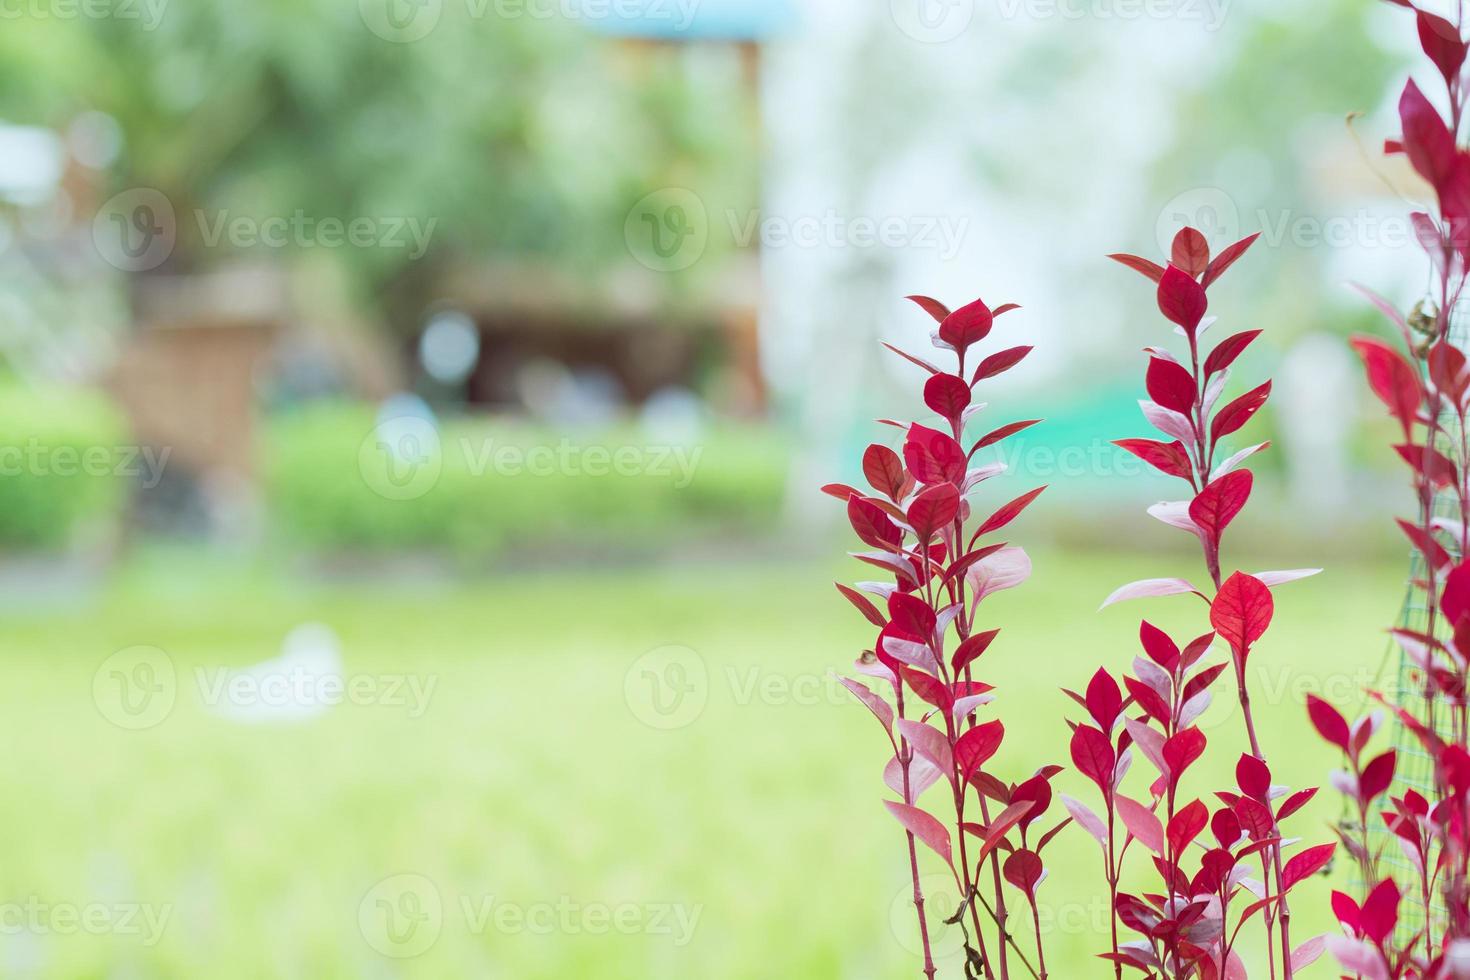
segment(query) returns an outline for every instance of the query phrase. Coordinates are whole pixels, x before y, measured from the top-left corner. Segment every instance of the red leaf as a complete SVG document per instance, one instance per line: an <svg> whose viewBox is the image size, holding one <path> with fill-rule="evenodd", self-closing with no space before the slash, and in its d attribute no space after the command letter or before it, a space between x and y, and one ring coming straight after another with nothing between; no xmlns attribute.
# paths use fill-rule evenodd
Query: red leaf
<svg viewBox="0 0 1470 980"><path fill-rule="evenodd" d="M1212 438L1218 440L1242 428L1267 400L1273 384L1269 381L1239 397L1227 405L1216 415L1211 425Z"/></svg>
<svg viewBox="0 0 1470 980"><path fill-rule="evenodd" d="M1181 655L1178 647L1167 634L1147 621L1141 621L1140 630L1140 641L1149 658L1172 674L1179 663Z"/></svg>
<svg viewBox="0 0 1470 980"><path fill-rule="evenodd" d="M1003 873L1007 881L1029 896L1033 896L1044 875L1044 866L1041 858L1034 852L1025 849L1016 851L1008 857L1003 866Z"/></svg>
<svg viewBox="0 0 1470 980"><path fill-rule="evenodd" d="M865 477L874 489L894 500L900 497L905 481L905 474L902 462L895 450L879 444L873 444L868 447L864 454L862 464Z"/></svg>
<svg viewBox="0 0 1470 980"><path fill-rule="evenodd" d="M978 450L994 444L1014 434L1041 422L1043 420L1037 419L1011 423L992 431L979 439L970 450L971 457Z"/></svg>
<svg viewBox="0 0 1470 980"><path fill-rule="evenodd" d="M1436 449L1412 444L1400 444L1392 447L1410 467L1438 488L1454 486L1457 482L1457 468L1454 462Z"/></svg>
<svg viewBox="0 0 1470 980"><path fill-rule="evenodd" d="M950 314L949 308L937 300L927 296L919 295L911 295L905 297L919 306L937 322L942 323Z"/></svg>
<svg viewBox="0 0 1470 980"><path fill-rule="evenodd" d="M909 470L918 481L927 484L950 482L958 486L965 476L966 456L959 443L948 435L915 423L909 427L908 436L903 448L903 456Z"/></svg>
<svg viewBox="0 0 1470 980"><path fill-rule="evenodd" d="M1466 57L1466 47L1456 26L1440 16L1417 9L1417 27L1422 49L1436 65L1447 82L1452 86L1456 85L1458 75Z"/></svg>
<svg viewBox="0 0 1470 980"><path fill-rule="evenodd" d="M1154 356L1149 362L1146 374L1146 385L1150 398L1160 406L1189 416L1199 395L1195 377L1179 363Z"/></svg>
<svg viewBox="0 0 1470 980"><path fill-rule="evenodd" d="M1000 721L996 720L978 725L969 730L956 741L954 748L954 757L959 769L961 778L968 781L971 775L993 756L1003 742L1004 728Z"/></svg>
<svg viewBox="0 0 1470 980"><path fill-rule="evenodd" d="M1398 525L1420 553L1426 556L1435 568L1442 568L1450 563L1452 559L1447 550L1430 535L1425 534L1423 529L1402 519L1395 519Z"/></svg>
<svg viewBox="0 0 1470 980"><path fill-rule="evenodd" d="M1028 355L1033 348L1029 346L1020 346L1000 351L985 358L978 366L971 380L971 384L996 376L1012 368Z"/></svg>
<svg viewBox="0 0 1470 980"><path fill-rule="evenodd" d="M1417 372L1396 350L1376 338L1356 337L1350 341L1365 363L1370 387L1400 423L1407 435L1415 421L1424 394Z"/></svg>
<svg viewBox="0 0 1470 980"><path fill-rule="evenodd" d="M952 421L957 420L971 401L971 393L969 385L961 378L948 374L937 374L930 377L924 387L924 401L927 406L941 416Z"/></svg>
<svg viewBox="0 0 1470 980"><path fill-rule="evenodd" d="M1411 79L1402 93L1399 103L1404 149L1416 171L1438 190L1445 187L1453 172L1456 153L1454 139L1442 118Z"/></svg>
<svg viewBox="0 0 1470 980"><path fill-rule="evenodd" d="M1364 934L1375 943L1382 943L1393 932L1398 920L1398 907L1401 897L1397 886L1392 878L1385 878L1365 899L1360 912L1360 926Z"/></svg>
<svg viewBox="0 0 1470 980"><path fill-rule="evenodd" d="M1184 328L1187 334L1193 335L1207 309L1207 300L1204 287L1188 274L1171 264L1165 271L1159 283L1157 294L1158 305L1165 317Z"/></svg>
<svg viewBox="0 0 1470 980"><path fill-rule="evenodd" d="M859 496L855 495L848 499L848 517L853 528L862 541L871 546L888 550L895 550L900 546L902 539L902 531L888 516L884 511L875 504Z"/></svg>
<svg viewBox="0 0 1470 980"><path fill-rule="evenodd" d="M1164 268L1155 263L1141 257L1125 253L1116 253L1108 255L1108 257L1144 275L1156 283L1160 281L1164 274Z"/></svg>
<svg viewBox="0 0 1470 980"><path fill-rule="evenodd" d="M884 801L885 805L906 830L936 853L953 869L950 834L943 824L930 814L915 807L892 801Z"/></svg>
<svg viewBox="0 0 1470 980"><path fill-rule="evenodd" d="M954 705L954 696L948 685L923 671L910 667L903 667L902 672L903 678L917 695L926 702L946 712Z"/></svg>
<svg viewBox="0 0 1470 980"><path fill-rule="evenodd" d="M1209 484L1191 503L1189 509L1190 517L1199 528L1214 541L1218 542L1226 529L1243 508L1248 500L1253 486L1253 477L1251 471L1242 469L1230 472Z"/></svg>
<svg viewBox="0 0 1470 980"><path fill-rule="evenodd" d="M1207 287L1222 275L1253 243L1260 235L1256 233L1234 243L1223 250L1210 262L1201 280L1202 286Z"/></svg>
<svg viewBox="0 0 1470 980"><path fill-rule="evenodd" d="M1191 227L1184 227L1177 232L1171 244L1171 263L1193 277L1198 278L1208 267L1210 258L1208 243L1199 231Z"/></svg>
<svg viewBox="0 0 1470 980"><path fill-rule="evenodd" d="M1389 789L1392 782L1396 766L1396 750L1389 750L1375 758L1364 768L1359 780L1359 797L1365 804Z"/></svg>
<svg viewBox="0 0 1470 980"><path fill-rule="evenodd" d="M1236 767L1236 776L1237 784L1243 793L1259 801L1265 802L1268 796L1271 784L1271 776L1268 766L1260 759L1247 753L1242 755Z"/></svg>
<svg viewBox="0 0 1470 980"><path fill-rule="evenodd" d="M1085 699L1087 709L1103 732L1111 732L1118 716L1124 707L1121 692L1115 680L1103 668L1099 668L1093 676L1088 686Z"/></svg>
<svg viewBox="0 0 1470 980"><path fill-rule="evenodd" d="M1307 707L1310 719L1323 739L1345 751L1349 751L1350 737L1350 729L1342 715L1332 706L1317 696L1308 694L1307 699Z"/></svg>
<svg viewBox="0 0 1470 980"><path fill-rule="evenodd" d="M1441 610L1452 625L1457 625L1470 615L1470 560L1466 560L1454 568L1447 577L1441 596L1440 603Z"/></svg>
<svg viewBox="0 0 1470 980"><path fill-rule="evenodd" d="M1188 455L1182 443L1178 441L1168 443L1147 439L1116 440L1114 444L1124 449L1168 475L1188 480L1192 480L1193 472Z"/></svg>
<svg viewBox="0 0 1470 980"><path fill-rule="evenodd" d="M1210 620L1217 633L1242 655L1264 634L1270 623L1275 607L1269 588L1248 573L1236 572L1222 586L1211 607Z"/></svg>
<svg viewBox="0 0 1470 980"><path fill-rule="evenodd" d="M862 496L861 492L855 488L842 483L832 483L821 486L821 492L840 500L847 502L851 496Z"/></svg>
<svg viewBox="0 0 1470 980"><path fill-rule="evenodd" d="M986 828L983 846L974 860L977 865L982 864L987 856L1005 840L1006 834L1030 811L1034 804L1030 801L1020 801L1010 805Z"/></svg>
<svg viewBox="0 0 1470 980"><path fill-rule="evenodd" d="M935 374L939 373L939 369L931 363L906 352L887 342L883 342L883 346L914 364L923 368L931 374Z"/></svg>
<svg viewBox="0 0 1470 980"><path fill-rule="evenodd" d="M1204 830L1209 818L1208 809L1203 802L1196 800L1177 812L1169 822L1166 831L1166 836L1171 852L1177 859L1182 857L1189 844Z"/></svg>
<svg viewBox="0 0 1470 980"><path fill-rule="evenodd" d="M931 486L916 497L910 505L907 514L909 521L921 543L927 542L933 538L936 532L952 523L959 512L960 496L955 486L949 483L942 483Z"/></svg>
<svg viewBox="0 0 1470 980"><path fill-rule="evenodd" d="M1026 493L1004 505L988 518L975 533L977 537L998 530L1011 522L1033 501L1046 489L1045 485Z"/></svg>
<svg viewBox="0 0 1470 980"><path fill-rule="evenodd" d="M1206 377L1210 376L1229 367L1250 344L1261 334L1262 330L1249 330L1232 335L1215 347L1206 360L1204 370Z"/></svg>
<svg viewBox="0 0 1470 980"><path fill-rule="evenodd" d="M1165 742L1162 751L1164 761L1169 765L1171 782L1177 784L1189 766L1199 759L1206 747L1207 741L1203 733L1197 728L1191 727L1176 733Z"/></svg>
<svg viewBox="0 0 1470 980"><path fill-rule="evenodd" d="M958 350L962 350L972 344L985 338L991 330L993 319L993 313L983 301L977 299L953 312L942 321L939 328L940 338Z"/></svg>
<svg viewBox="0 0 1470 980"><path fill-rule="evenodd" d="M981 656L999 633L999 628L972 635L961 642L952 655L952 669L957 674Z"/></svg>
<svg viewBox="0 0 1470 980"><path fill-rule="evenodd" d="M869 622L881 629L887 624L882 614L868 598L858 591L840 583L834 583L839 591L867 618Z"/></svg>
<svg viewBox="0 0 1470 980"><path fill-rule="evenodd" d="M1079 772L1096 783L1106 796L1111 793L1114 766L1116 759L1110 739L1102 731L1087 725L1080 725L1074 730L1070 744L1071 757Z"/></svg>

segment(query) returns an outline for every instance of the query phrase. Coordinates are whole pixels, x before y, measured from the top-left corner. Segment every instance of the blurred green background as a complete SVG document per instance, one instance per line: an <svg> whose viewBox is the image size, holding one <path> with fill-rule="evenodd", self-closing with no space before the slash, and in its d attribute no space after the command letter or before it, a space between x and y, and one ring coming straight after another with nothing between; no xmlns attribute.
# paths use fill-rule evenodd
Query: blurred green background
<svg viewBox="0 0 1470 980"><path fill-rule="evenodd" d="M1265 328L1233 385L1274 374L1275 398L1244 436L1272 440L1249 519L1232 530L1230 564L1250 570L1326 565L1327 574L1281 590L1278 625L1254 666L1265 741L1281 747L1279 783L1322 784L1334 760L1304 736L1303 697L1318 692L1350 707L1379 678L1407 564L1387 518L1407 502L1344 337L1380 326L1344 283L1362 281L1407 307L1425 286L1405 217L1416 187L1376 153L1414 39L1404 19L1368 0L1303 0L1274 4L898 0L866 7L825 0L280 0L243 6L215 0L36 0L0 10L0 689L13 791L0 804L0 975L8 977L900 977L918 972L901 837L881 806L882 737L832 680L872 638L829 583L864 577L822 482L852 481L877 417L920 418L917 377L876 343L927 346L927 320L903 294L1019 302L994 341L1038 351L991 390L992 419L1047 418L1004 448L996 497L1051 483L1011 536L1034 554L1034 580L987 605L1005 638L987 658L1008 727L1009 778L1066 757L1066 686L1130 663L1140 614L1183 634L1204 620L1184 599L1096 612L1101 598L1129 579L1192 573L1191 541L1142 513L1167 490L1109 445L1143 432L1140 347L1169 342L1147 283L1101 257L1119 249L1157 257L1183 222L1201 227L1216 248L1256 231L1262 239L1212 294L1224 330ZM1061 836L1042 895L1055 977L1090 977L1107 928L1087 838ZM1222 704L1207 721L1220 779L1232 767L1240 724ZM1297 824L1318 839L1338 811L1326 793Z"/></svg>

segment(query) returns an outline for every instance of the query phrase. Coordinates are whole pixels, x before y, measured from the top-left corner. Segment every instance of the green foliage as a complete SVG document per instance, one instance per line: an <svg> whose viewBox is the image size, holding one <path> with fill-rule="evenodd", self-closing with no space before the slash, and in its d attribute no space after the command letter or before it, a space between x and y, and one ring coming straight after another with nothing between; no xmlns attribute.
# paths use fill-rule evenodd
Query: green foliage
<svg viewBox="0 0 1470 980"><path fill-rule="evenodd" d="M632 427L570 436L508 420L464 419L446 421L441 430L438 478L412 499L391 499L378 491L382 469L372 410L360 404L319 405L276 420L267 433L267 498L276 526L291 546L322 552L427 551L469 560L489 558L503 549L666 547L691 530L745 532L768 524L780 506L785 475L785 449L777 437L762 429L718 429L689 448L673 447Z"/></svg>
<svg viewBox="0 0 1470 980"><path fill-rule="evenodd" d="M104 531L118 519L126 499L128 478L123 472L140 466L127 447L126 425L115 408L102 395L71 389L37 389L6 383L0 385L0 546L23 549L59 549L71 544L88 531Z"/></svg>

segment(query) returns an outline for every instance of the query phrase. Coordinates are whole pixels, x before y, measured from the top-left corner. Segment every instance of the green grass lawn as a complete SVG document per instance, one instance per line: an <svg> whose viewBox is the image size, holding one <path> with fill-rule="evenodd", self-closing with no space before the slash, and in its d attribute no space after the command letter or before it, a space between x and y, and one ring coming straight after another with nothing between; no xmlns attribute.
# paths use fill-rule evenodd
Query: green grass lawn
<svg viewBox="0 0 1470 980"><path fill-rule="evenodd" d="M875 724L824 677L849 663L870 632L829 586L833 574L868 577L842 565L716 563L637 571L546 572L461 584L312 584L300 578L174 559L132 562L94 607L5 611L0 679L8 776L0 817L7 843L0 886L0 976L169 977L868 978L917 976L901 834L880 805L884 742ZM1040 553L1031 585L991 600L989 620L1007 627L982 664L1009 730L1001 776L1023 777L1044 761L1066 761L1068 702L1058 686L1083 684L1098 663L1124 670L1135 652L1138 616L1197 633L1204 608L1180 598L1097 611L1099 600L1123 580L1179 571L1179 561ZM1323 689L1340 700L1374 674L1399 597L1399 568L1341 568L1281 589L1277 624L1255 657L1261 736L1279 761L1278 782L1319 784L1334 761L1307 732L1302 692ZM340 634L348 676L377 687L311 722L251 726L218 718L205 703L216 670L273 657L286 631L304 621L326 622ZM1056 980L1105 976L1095 960L1107 921L1091 839L1068 831L1049 850L1052 872L1042 889ZM119 728L112 673L148 680L110 655L140 645L165 651L177 683L153 676L173 708L151 728ZM1218 774L1231 770L1243 739L1238 717L1223 708L1206 717ZM1325 929L1326 883L1311 882L1298 892L1298 936ZM1338 809L1330 791L1294 824L1302 836L1321 841ZM409 680L432 693L421 713L406 704ZM1058 785L1082 796L1079 778L1068 772ZM956 936L941 934L938 945L953 954Z"/></svg>

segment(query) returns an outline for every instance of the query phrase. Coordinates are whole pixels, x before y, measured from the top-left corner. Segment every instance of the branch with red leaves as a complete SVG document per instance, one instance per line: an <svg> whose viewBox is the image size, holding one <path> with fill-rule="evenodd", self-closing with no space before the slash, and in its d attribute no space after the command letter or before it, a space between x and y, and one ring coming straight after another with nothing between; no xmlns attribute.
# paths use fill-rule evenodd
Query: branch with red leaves
<svg viewBox="0 0 1470 980"><path fill-rule="evenodd" d="M1332 906L1344 932L1330 944L1342 967L1364 977L1421 980L1470 976L1470 713L1466 698L1470 641L1470 448L1466 432L1470 398L1470 364L1449 337L1470 264L1470 153L1457 145L1466 95L1463 2L1455 3L1455 23L1404 0L1393 1L1414 12L1420 44L1443 83L1448 114L1442 115L1411 79L1398 100L1402 137L1385 143L1385 153L1403 154L1434 195L1435 210L1412 213L1411 220L1433 270L1433 288L1406 317L1387 300L1362 290L1399 330L1402 350L1375 338L1357 337L1352 343L1365 364L1369 385L1399 424L1402 439L1392 447L1409 468L1417 509L1416 518L1397 522L1422 560L1422 574L1412 584L1421 595L1427 619L1422 630L1400 628L1390 631L1420 677L1423 717L1370 691L1422 747L1432 766L1429 797L1411 788L1393 794L1398 753L1367 751L1383 722L1378 711L1350 722L1320 698L1309 701L1309 715L1319 734L1342 753L1346 765L1332 778L1354 812L1336 828L1364 883L1358 898L1334 892ZM1383 848L1392 844L1408 859L1409 871L1395 880L1383 860ZM1422 922L1412 929L1401 920L1400 905L1406 893L1420 906ZM1385 842L1375 847L1369 830L1381 820L1388 833ZM1438 496L1454 502L1454 517L1436 514Z"/></svg>
<svg viewBox="0 0 1470 980"><path fill-rule="evenodd" d="M986 514L972 508L971 495L1005 468L997 464L971 466L974 454L1034 424L1034 420L1004 424L980 436L966 449L967 429L983 408L973 397L979 385L1018 364L1031 349L1017 346L976 359L975 347L990 335L995 317L1015 308L1011 303L993 310L979 300L953 311L929 297L909 297L937 321L933 345L951 356L955 368L948 372L917 356L885 345L925 372L922 400L939 418L930 424L886 422L904 433L899 451L877 442L866 449L861 466L871 492L838 483L823 490L845 502L850 525L867 549L853 555L890 578L836 586L878 632L874 644L857 663L857 671L879 682L876 690L850 677L841 681L877 717L892 752L882 776L893 797L883 802L905 830L926 977L937 974L929 936L930 915L965 929L965 977L1007 980L1015 973L1043 980L1048 974L1036 894L1046 875L1042 851L1069 818L1043 831L1040 825L1052 802L1051 780L1061 768L1049 765L1019 782L1006 782L994 773L1005 732L1000 719L985 719L993 687L977 678L979 662L1000 631L978 627L984 600L991 594L1020 585L1030 575L1031 563L1024 550L994 540L1045 488L1031 490ZM954 877L962 906L926 913L916 841L935 854ZM1033 957L1019 946L1009 910L1017 895L1027 904L1034 932ZM925 792L938 785L949 790L926 803Z"/></svg>
<svg viewBox="0 0 1470 980"><path fill-rule="evenodd" d="M1098 669L1084 694L1069 692L1091 719L1072 725L1072 761L1101 794L1104 816L1065 796L1067 810L1098 840L1113 913L1111 949L1103 955L1120 979L1126 966L1153 978L1221 980L1249 975L1234 946L1241 929L1259 914L1266 933L1268 976L1289 978L1323 952L1321 937L1292 948L1287 894L1327 865L1336 845L1307 848L1286 861L1282 822L1313 798L1315 788L1292 793L1274 784L1254 726L1246 674L1247 659L1269 626L1275 608L1270 588L1313 573L1317 570L1222 574L1221 545L1225 532L1247 504L1254 482L1243 462L1268 446L1264 442L1227 455L1227 441L1246 425L1270 396L1269 380L1225 402L1232 366L1261 331L1234 333L1205 352L1207 289L1248 250L1256 236L1239 241L1212 258L1203 234L1186 227L1175 238L1165 266L1131 254L1111 257L1155 282L1157 306L1187 343L1182 358L1163 346L1148 347L1143 415L1165 438L1123 439L1116 444L1189 487L1190 499L1153 506L1150 515L1193 534L1200 543L1210 584L1201 588L1182 578L1151 579L1122 586L1103 604L1151 596L1194 594L1208 603L1211 630L1181 646L1146 620L1140 626L1141 655L1121 686L1106 669ZM1207 738L1195 723L1211 702L1211 684L1233 666L1249 751L1238 758L1235 787L1214 793L1222 805L1213 812L1202 799L1188 799L1181 781L1207 749ZM1160 892L1137 895L1118 890L1127 858L1136 843L1160 878ZM1122 790L1136 749L1158 773L1147 788L1147 802ZM1229 661L1205 664L1217 636L1229 645ZM1139 938L1120 943L1119 925ZM1250 877L1253 862L1260 862L1261 882Z"/></svg>

